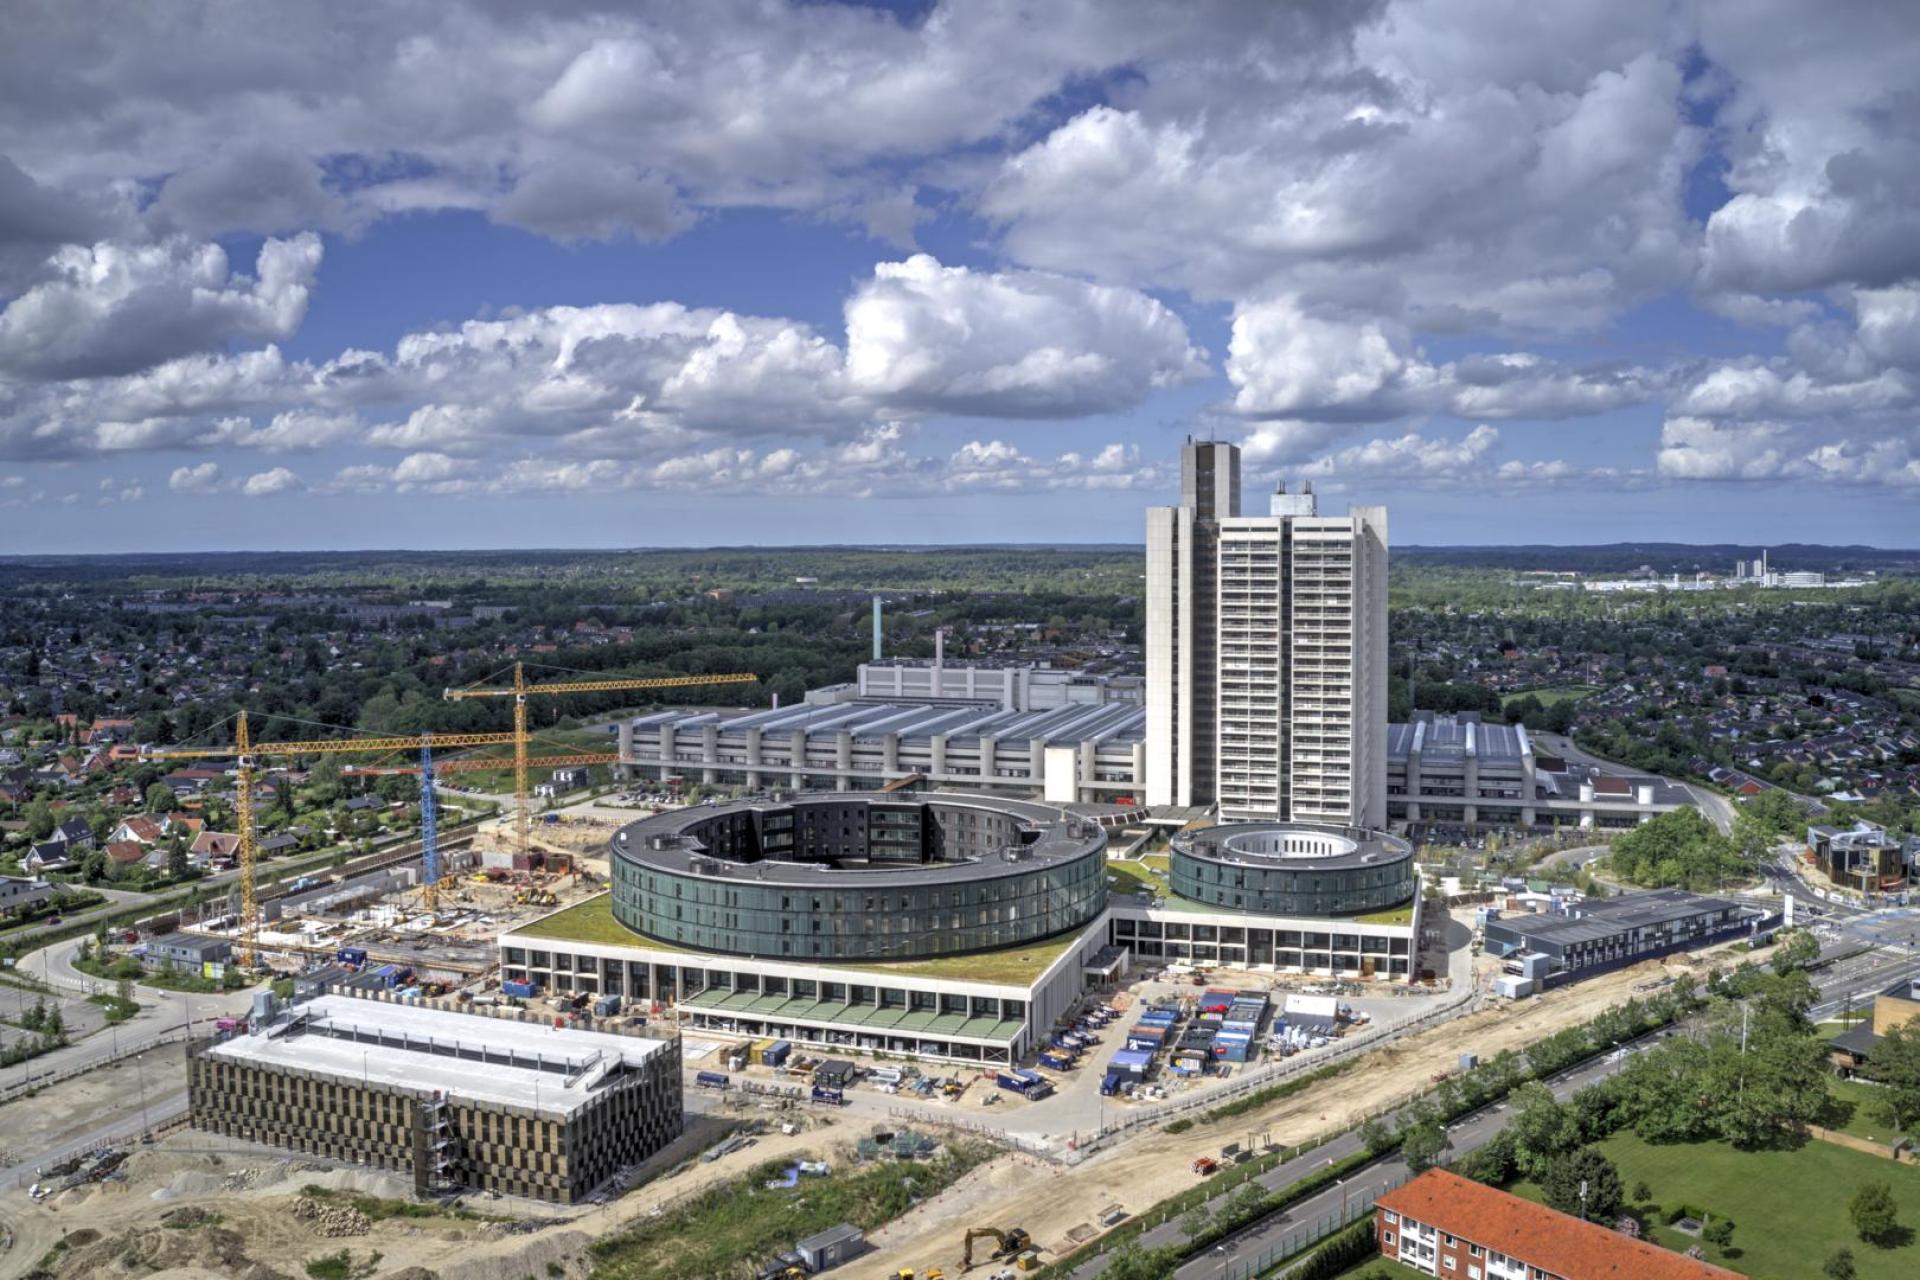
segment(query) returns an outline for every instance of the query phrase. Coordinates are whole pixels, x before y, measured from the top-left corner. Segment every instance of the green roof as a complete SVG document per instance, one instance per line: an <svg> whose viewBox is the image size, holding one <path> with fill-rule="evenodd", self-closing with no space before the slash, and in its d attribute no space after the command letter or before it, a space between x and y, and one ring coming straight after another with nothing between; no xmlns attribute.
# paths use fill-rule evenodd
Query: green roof
<svg viewBox="0 0 1920 1280"><path fill-rule="evenodd" d="M799 963L813 963L850 971L1007 985L1028 985L1040 977L1081 938L1078 930L1039 941L999 950L944 957L894 961L823 961L806 957L760 957L769 960L785 959ZM638 947L685 954L712 954L642 935L626 927L612 916L610 892L602 894L509 931L511 937Z"/></svg>

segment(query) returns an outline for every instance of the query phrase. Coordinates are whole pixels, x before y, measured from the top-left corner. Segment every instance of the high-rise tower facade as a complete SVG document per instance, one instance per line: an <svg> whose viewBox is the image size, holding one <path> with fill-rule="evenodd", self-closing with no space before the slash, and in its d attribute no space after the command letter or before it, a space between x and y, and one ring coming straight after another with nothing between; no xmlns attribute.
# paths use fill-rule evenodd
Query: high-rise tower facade
<svg viewBox="0 0 1920 1280"><path fill-rule="evenodd" d="M1147 669L1147 800L1150 805L1209 805L1214 801L1217 703L1215 695L1217 554L1221 521L1240 515L1240 451L1234 444L1187 441L1182 450L1180 506L1149 508L1147 515L1146 661Z"/></svg>
<svg viewBox="0 0 1920 1280"><path fill-rule="evenodd" d="M1217 805L1223 820L1284 820L1370 827L1385 826L1386 616L1387 523L1384 507L1354 507L1344 516L1321 516L1312 490L1274 493L1268 515L1239 514L1238 450L1229 445L1189 443L1183 452L1182 505L1149 510L1147 586L1148 804ZM1206 517L1195 497L1212 489ZM1233 477L1224 491L1217 479L1224 471Z"/></svg>

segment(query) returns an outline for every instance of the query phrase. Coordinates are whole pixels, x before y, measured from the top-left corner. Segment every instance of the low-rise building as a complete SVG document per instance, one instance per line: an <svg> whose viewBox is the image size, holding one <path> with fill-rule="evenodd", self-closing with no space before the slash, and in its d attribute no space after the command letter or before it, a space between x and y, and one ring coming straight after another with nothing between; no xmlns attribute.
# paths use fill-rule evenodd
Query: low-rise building
<svg viewBox="0 0 1920 1280"><path fill-rule="evenodd" d="M13 917L32 910L51 899L55 891L54 886L42 879L14 876L0 876L0 918Z"/></svg>
<svg viewBox="0 0 1920 1280"><path fill-rule="evenodd" d="M1490 920L1484 926L1485 947L1490 954L1511 959L1527 956L1545 957L1546 980L1597 972L1730 938L1770 926L1773 920L1734 901L1698 895L1677 889L1663 889L1608 898L1569 900L1565 913L1505 916Z"/></svg>
<svg viewBox="0 0 1920 1280"><path fill-rule="evenodd" d="M1879 825L1861 820L1849 828L1821 825L1808 826L1806 838L1807 856L1833 883L1864 893L1897 892L1906 886L1908 868L1904 841Z"/></svg>
<svg viewBox="0 0 1920 1280"><path fill-rule="evenodd" d="M1422 1273L1457 1280L1738 1280L1736 1273L1635 1238L1617 1230L1568 1215L1442 1169L1430 1170L1379 1197L1374 1208L1376 1237L1383 1256Z"/></svg>
<svg viewBox="0 0 1920 1280"><path fill-rule="evenodd" d="M1875 995L1869 1017L1829 1041L1831 1059L1836 1067L1848 1074L1866 1068L1881 1038L1896 1027L1906 1027L1920 1019L1920 979L1904 978Z"/></svg>
<svg viewBox="0 0 1920 1280"><path fill-rule="evenodd" d="M149 969L169 969L201 973L207 965L224 965L230 961L232 952L229 940L184 933L171 933L154 938L145 944L144 959Z"/></svg>
<svg viewBox="0 0 1920 1280"><path fill-rule="evenodd" d="M1387 726L1388 819L1418 825L1619 828L1635 826L1661 813L1694 804L1686 788L1653 776L1608 774L1591 767L1571 767L1563 761L1536 753L1532 737L1523 725L1488 725L1472 712L1454 714L1419 713L1412 722Z"/></svg>

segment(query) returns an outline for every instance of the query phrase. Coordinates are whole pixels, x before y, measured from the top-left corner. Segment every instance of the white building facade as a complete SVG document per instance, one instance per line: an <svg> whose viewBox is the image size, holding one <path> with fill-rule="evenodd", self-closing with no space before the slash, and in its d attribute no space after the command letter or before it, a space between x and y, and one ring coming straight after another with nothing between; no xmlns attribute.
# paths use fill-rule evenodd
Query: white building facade
<svg viewBox="0 0 1920 1280"><path fill-rule="evenodd" d="M1300 821L1375 828L1386 824L1387 524L1384 507L1357 506L1344 516L1321 516L1311 490L1276 493L1265 517L1239 514L1239 451L1232 445L1190 443L1184 448L1182 505L1148 510L1146 628L1147 713L1146 788L1149 805L1199 806L1217 803L1223 821Z"/></svg>

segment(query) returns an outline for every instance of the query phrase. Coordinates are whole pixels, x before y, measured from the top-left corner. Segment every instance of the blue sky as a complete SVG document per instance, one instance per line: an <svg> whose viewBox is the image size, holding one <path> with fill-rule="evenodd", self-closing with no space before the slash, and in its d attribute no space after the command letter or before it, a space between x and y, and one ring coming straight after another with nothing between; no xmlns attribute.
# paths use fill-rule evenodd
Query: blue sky
<svg viewBox="0 0 1920 1280"><path fill-rule="evenodd" d="M1920 130L1906 109L1920 26L1909 5L1859 3L1813 27L1798 0L1514 3L1014 3L868 5L722 0L709 6L389 4L348 29L292 3L70 21L24 18L0 56L0 551L1138 540L1142 506L1169 498L1178 443L1189 432L1242 442L1252 486L1309 477L1332 499L1387 503L1396 542L1819 541L1914 545L1920 481Z"/></svg>

